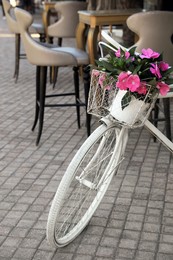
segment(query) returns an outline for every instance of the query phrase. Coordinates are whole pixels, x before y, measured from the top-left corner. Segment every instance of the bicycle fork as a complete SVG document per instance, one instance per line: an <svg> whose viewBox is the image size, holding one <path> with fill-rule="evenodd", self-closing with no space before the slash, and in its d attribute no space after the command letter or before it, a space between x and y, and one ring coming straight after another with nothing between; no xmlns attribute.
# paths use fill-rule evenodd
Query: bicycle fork
<svg viewBox="0 0 173 260"><path fill-rule="evenodd" d="M117 171L120 165L124 159L123 155L124 155L125 150L128 139L128 130L127 128L123 128L119 129L120 128L115 128L116 134L116 140L117 138L116 144L112 153L107 155L107 157L104 157L99 163L105 160L110 156L111 156L111 160L110 161L106 167L103 174L100 179L98 183L96 182L95 181L95 177L93 181L88 180L87 178L90 174L96 165L95 166L95 161L97 157L97 154L99 154L101 149L102 149L107 138L106 135L103 137L101 142L95 154L90 162L82 172L80 176L76 176L76 180L80 182L80 184L81 184L93 190L98 190L102 184L108 180L112 173L117 172ZM98 175L97 180L99 176L100 175Z"/></svg>

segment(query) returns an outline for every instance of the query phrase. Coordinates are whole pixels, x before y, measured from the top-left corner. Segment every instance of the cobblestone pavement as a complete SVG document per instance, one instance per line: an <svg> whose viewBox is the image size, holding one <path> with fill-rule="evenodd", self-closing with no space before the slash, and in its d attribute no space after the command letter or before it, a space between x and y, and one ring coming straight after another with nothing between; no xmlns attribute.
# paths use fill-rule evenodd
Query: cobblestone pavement
<svg viewBox="0 0 173 260"><path fill-rule="evenodd" d="M82 109L82 129L77 129L75 110L66 108L47 108L45 114L45 121L43 133L39 147L35 146L37 132L31 132L34 114L35 94L35 68L25 60L21 60L20 75L17 84L14 83L13 75L14 63L14 38L9 33L5 20L0 15L0 260L130 260L173 260L173 159L168 151L158 142L154 143L153 139L145 129L138 129L131 132L124 161L119 172L113 181L106 196L87 227L77 239L66 247L58 249L51 248L47 242L45 233L47 218L52 199L66 167L77 149L86 138L85 114ZM55 90L67 88L71 88L71 71L67 68L59 71L58 85ZM163 125L159 124L160 129L164 130ZM52 87L48 86L49 91L52 91ZM173 103L170 107L173 111ZM95 124L93 120L93 129Z"/></svg>

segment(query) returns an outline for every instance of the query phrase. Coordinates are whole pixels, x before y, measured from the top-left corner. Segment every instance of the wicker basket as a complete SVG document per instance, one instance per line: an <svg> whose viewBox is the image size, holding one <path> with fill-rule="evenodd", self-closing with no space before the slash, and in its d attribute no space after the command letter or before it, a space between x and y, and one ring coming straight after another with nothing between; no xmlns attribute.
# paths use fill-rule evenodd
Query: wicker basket
<svg viewBox="0 0 173 260"><path fill-rule="evenodd" d="M109 74L105 72L93 69L92 69L90 90L88 102L88 113L92 114L98 117L104 117L111 114L112 118L122 124L132 128L142 126L147 118L148 118L151 111L158 96L158 95L153 96L150 92L150 88L144 99L144 97L136 99L133 95L129 103L126 103L126 107L122 109L122 103L121 103L123 96L128 92L117 89L116 84L116 80Z"/></svg>
<svg viewBox="0 0 173 260"><path fill-rule="evenodd" d="M109 114L109 109L115 96L115 92L117 91L116 84L116 82L114 78L109 76L110 75L106 73L101 71L95 70L92 70L90 88L88 103L88 113L92 114L98 117L103 117Z"/></svg>

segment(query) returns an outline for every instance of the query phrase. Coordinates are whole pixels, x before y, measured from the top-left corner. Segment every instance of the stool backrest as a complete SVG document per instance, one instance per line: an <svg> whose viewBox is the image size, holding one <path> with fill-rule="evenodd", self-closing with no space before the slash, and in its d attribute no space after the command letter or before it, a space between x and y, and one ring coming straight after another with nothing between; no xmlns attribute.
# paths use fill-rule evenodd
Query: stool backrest
<svg viewBox="0 0 173 260"><path fill-rule="evenodd" d="M14 33L19 34L19 30L17 22L15 18L15 17L14 13L12 16L12 11L13 13L14 9L11 5L9 1L5 0L2 0L2 2L4 9L7 22L9 29L12 33Z"/></svg>
<svg viewBox="0 0 173 260"><path fill-rule="evenodd" d="M86 10L87 8L87 4L86 2L72 1L60 1L56 3L55 8L58 13L58 21L53 24L48 26L48 36L58 37L63 38L75 38L76 34L76 29L79 22L79 18L78 11L81 10Z"/></svg>
<svg viewBox="0 0 173 260"><path fill-rule="evenodd" d="M61 51L53 50L53 48L50 48L43 43L41 43L33 39L28 30L31 25L33 21L33 16L28 12L19 8L15 8L15 14L17 22L20 32L22 40L26 54L28 61L33 64L39 66L55 66L53 65L59 66L75 64L76 60L73 56L65 52Z"/></svg>
<svg viewBox="0 0 173 260"><path fill-rule="evenodd" d="M134 14L130 16L127 20L127 26L134 32L139 36L139 40L134 44L137 46L136 51L140 53L143 48L150 48L157 52L162 53L163 51L163 56L164 60L170 64L172 67L173 65L173 44L171 40L171 38L173 34L173 12L165 11L149 11L147 12L143 12Z"/></svg>

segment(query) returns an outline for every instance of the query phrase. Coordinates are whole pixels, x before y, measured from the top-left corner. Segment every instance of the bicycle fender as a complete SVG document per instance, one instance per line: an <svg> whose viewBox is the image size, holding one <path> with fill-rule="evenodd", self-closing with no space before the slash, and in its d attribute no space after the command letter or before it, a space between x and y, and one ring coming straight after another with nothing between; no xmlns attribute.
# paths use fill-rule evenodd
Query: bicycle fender
<svg viewBox="0 0 173 260"><path fill-rule="evenodd" d="M115 123L111 121L111 120L106 117L104 117L99 120L99 121L107 126L115 125Z"/></svg>

